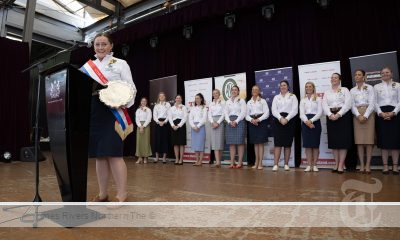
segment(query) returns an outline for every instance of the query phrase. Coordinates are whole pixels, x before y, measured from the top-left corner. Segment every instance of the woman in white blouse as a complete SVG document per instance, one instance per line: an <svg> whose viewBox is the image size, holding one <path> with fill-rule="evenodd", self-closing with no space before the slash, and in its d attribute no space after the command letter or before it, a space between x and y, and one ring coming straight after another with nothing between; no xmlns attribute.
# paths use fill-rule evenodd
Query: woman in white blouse
<svg viewBox="0 0 400 240"><path fill-rule="evenodd" d="M267 120L269 116L269 109L266 101L261 96L259 87L256 85L252 87L252 97L247 103L247 112L246 119L249 123L249 140L250 144L254 144L255 157L256 157L255 165L251 168L262 170L263 168L262 162L264 154L264 145L268 140L268 133L267 135L268 128L268 124Z"/></svg>
<svg viewBox="0 0 400 240"><path fill-rule="evenodd" d="M90 201L97 202L105 202L109 200L107 190L110 171L117 186L117 194L113 201L123 202L127 200L128 196L127 187L127 168L123 156L123 141L119 135L115 132L115 124L116 118L107 106L99 100L98 92L96 90L92 95L89 147L89 157L96 158L96 171L99 188L99 193ZM135 86L132 79L132 75L129 66L125 60L116 58L112 55L113 42L109 34L105 33L100 33L94 39L94 48L96 60L93 62L103 74L108 81L122 80L130 84L136 90ZM134 103L134 99L126 105L127 108L131 107Z"/></svg>
<svg viewBox="0 0 400 240"><path fill-rule="evenodd" d="M136 155L138 159L136 163L147 163L148 157L152 155L151 147L150 142L150 124L152 116L151 109L146 106L148 102L146 98L141 98L140 106L137 110L135 114L135 121L137 126L136 143Z"/></svg>
<svg viewBox="0 0 400 240"><path fill-rule="evenodd" d="M332 172L343 173L344 169L344 164L348 149L353 145L353 137L352 118L350 110L352 105L351 95L348 89L344 87L341 87L341 76L338 72L331 75L331 89L325 91L322 104L324 112L327 118L328 146L328 148L332 150L335 160L335 166Z"/></svg>
<svg viewBox="0 0 400 240"><path fill-rule="evenodd" d="M191 127L191 147L194 152L196 157L196 162L193 166L202 166L203 159L205 146L206 136L205 124L207 120L207 108L205 104L204 98L202 94L198 93L195 97L194 107L190 108L189 119L189 123Z"/></svg>
<svg viewBox="0 0 400 240"><path fill-rule="evenodd" d="M305 172L309 172L311 171L318 172L318 169L316 165L319 157L319 151L321 132L322 131L320 118L322 114L322 100L318 96L316 92L316 88L314 82L307 82L305 85L305 97L301 99L300 104L300 118L302 122L301 126L302 130L303 147L305 150L306 158L309 165L306 167Z"/></svg>
<svg viewBox="0 0 400 240"><path fill-rule="evenodd" d="M166 101L166 97L164 92L160 92L158 96L157 104L155 106L153 110L153 119L156 123L155 132L155 150L156 156L155 163L157 163L161 153L162 155L162 160L165 165L166 161L166 157L169 150L170 135L171 131L168 122L168 113L171 106L169 102Z"/></svg>
<svg viewBox="0 0 400 240"><path fill-rule="evenodd" d="M230 157L231 163L229 168L242 168L243 164L243 156L245 147L246 125L245 121L246 111L246 102L240 98L239 94L240 92L239 87L235 85L231 89L231 97L226 101L225 114L225 119L227 123L225 132L226 136L226 144L228 144L230 148ZM237 145L238 157L238 166L235 162L236 149Z"/></svg>
<svg viewBox="0 0 400 240"><path fill-rule="evenodd" d="M374 88L376 95L376 111L378 115L377 122L377 127L378 147L382 149L382 158L384 167L383 170L383 174L389 174L388 163L389 152L391 153L393 164L393 175L399 175L398 165L400 145L400 118L397 116L400 110L400 84L392 80L393 75L391 69L385 66L381 71L381 76L382 82L374 86Z"/></svg>
<svg viewBox="0 0 400 240"><path fill-rule="evenodd" d="M220 98L220 92L218 89L214 89L212 95L213 93L213 101L209 106L208 119L211 125L211 138L210 136L211 144L211 148L214 152L216 162L215 167L220 168L221 166L222 152L224 148L225 129L224 118L225 118L224 114L225 104Z"/></svg>
<svg viewBox="0 0 400 240"><path fill-rule="evenodd" d="M184 150L186 143L186 126L185 124L187 120L187 108L182 104L182 100L183 100L181 95L177 95L175 99L175 104L169 109L168 116L169 122L172 128L172 134L171 132L172 140L172 144L174 148L175 158L176 156L175 165L183 165L183 158Z"/></svg>
<svg viewBox="0 0 400 240"><path fill-rule="evenodd" d="M375 138L375 115L374 111L375 107L375 96L374 89L372 86L365 83L365 71L360 69L355 71L354 78L357 85L349 91L352 97L352 111L353 115L354 135L355 144L357 145L357 149L358 155L360 162L360 172L364 174L371 174L370 165ZM366 160L366 164L364 164L364 153L365 149L367 157Z"/></svg>
<svg viewBox="0 0 400 240"><path fill-rule="evenodd" d="M289 172L289 160L291 152L291 149L294 137L295 127L295 121L294 117L298 114L298 102L297 97L293 94L289 92L289 85L288 81L284 80L279 83L280 89L280 94L274 96L272 104L272 113L275 119L274 120L274 162L273 171L278 171L278 164L280 159L282 146L284 149L284 170Z"/></svg>

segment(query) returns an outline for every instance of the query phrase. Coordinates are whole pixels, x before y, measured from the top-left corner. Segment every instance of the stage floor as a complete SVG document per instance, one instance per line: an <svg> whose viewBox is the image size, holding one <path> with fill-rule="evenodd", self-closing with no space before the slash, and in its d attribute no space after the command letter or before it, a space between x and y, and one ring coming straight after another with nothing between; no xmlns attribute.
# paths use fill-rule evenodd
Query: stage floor
<svg viewBox="0 0 400 240"><path fill-rule="evenodd" d="M380 180L383 186L381 191L373 195L374 202L400 202L400 176L384 175L379 171L373 171L371 175L364 175L356 173L334 174L329 170L321 170L317 173L304 173L302 169L292 169L286 173L282 168L277 172L272 172L270 167L263 170L256 170L245 167L241 169L228 169L226 165L220 169L214 168L205 163L202 167L195 167L188 163L181 166L160 163L136 164L133 158L126 158L128 170L128 182L129 200L133 202L304 202L340 202L345 198L340 188L345 180L353 179L372 184L376 183L370 178L376 178ZM347 228L309 228L305 229L265 228L203 228L199 229L191 228L130 228L106 228L102 229L86 228L65 229L61 228L36 229L16 228L0 228L0 239L6 238L11 239L119 239L188 239L188 235L192 239L232 239L236 238L265 239L273 239L283 236L302 239L315 237L320 238L379 238L384 236L388 239L396 238L399 231L395 229L383 229L377 228L365 233L355 232ZM34 196L34 163L18 162L13 162L9 164L0 163L0 202L30 202ZM47 153L47 160L40 163L40 194L44 202L56 202L61 201L57 180L53 165ZM98 187L95 172L95 160L89 160L88 187L88 197L96 196ZM115 186L111 178L109 195L113 196L115 192ZM370 194L366 194L366 201L370 201Z"/></svg>

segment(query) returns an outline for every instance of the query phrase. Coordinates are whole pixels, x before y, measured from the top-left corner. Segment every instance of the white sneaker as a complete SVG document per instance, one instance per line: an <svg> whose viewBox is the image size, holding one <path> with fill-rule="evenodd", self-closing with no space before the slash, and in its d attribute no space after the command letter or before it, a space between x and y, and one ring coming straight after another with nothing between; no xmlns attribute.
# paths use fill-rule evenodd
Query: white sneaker
<svg viewBox="0 0 400 240"><path fill-rule="evenodd" d="M274 165L272 169L274 171L278 171L278 165Z"/></svg>
<svg viewBox="0 0 400 240"><path fill-rule="evenodd" d="M289 171L290 169L288 165L285 165L284 168L285 171Z"/></svg>
<svg viewBox="0 0 400 240"><path fill-rule="evenodd" d="M317 167L315 165L313 168L313 172L318 172L319 171Z"/></svg>
<svg viewBox="0 0 400 240"><path fill-rule="evenodd" d="M311 171L311 167L309 166L308 165L304 171L305 172L310 172Z"/></svg>

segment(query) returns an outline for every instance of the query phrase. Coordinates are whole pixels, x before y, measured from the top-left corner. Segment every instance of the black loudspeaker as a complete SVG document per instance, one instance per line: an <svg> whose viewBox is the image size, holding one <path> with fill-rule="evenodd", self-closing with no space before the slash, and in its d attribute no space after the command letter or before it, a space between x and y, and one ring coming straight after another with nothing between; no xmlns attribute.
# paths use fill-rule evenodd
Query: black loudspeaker
<svg viewBox="0 0 400 240"><path fill-rule="evenodd" d="M35 148L33 147L22 147L20 153L20 160L23 162L35 162ZM39 161L43 161L46 159L40 150L38 150L38 159Z"/></svg>

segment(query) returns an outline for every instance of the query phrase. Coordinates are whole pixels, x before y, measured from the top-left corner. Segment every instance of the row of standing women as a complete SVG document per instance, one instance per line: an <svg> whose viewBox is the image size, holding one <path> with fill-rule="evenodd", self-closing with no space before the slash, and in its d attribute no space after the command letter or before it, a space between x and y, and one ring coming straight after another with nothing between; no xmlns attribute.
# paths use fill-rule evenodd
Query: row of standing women
<svg viewBox="0 0 400 240"><path fill-rule="evenodd" d="M370 165L373 147L375 143L375 111L377 115L376 127L378 142L378 147L382 149L383 173L389 174L388 157L390 152L393 160L393 174L398 174L398 161L400 145L400 126L397 114L400 109L400 85L392 80L392 73L388 67L381 70L382 82L374 87L365 83L365 71L357 70L354 77L356 85L351 91L341 85L341 75L337 73L331 75L331 88L325 92L323 100L317 95L314 83L308 81L305 86L305 96L298 105L297 97L289 91L289 84L285 80L280 82L280 93L273 98L271 113L273 117L274 145L274 162L273 171L278 171L278 164L283 147L284 153L284 170L290 170L288 164L295 131L295 119L299 111L303 141L303 145L309 165L304 171L318 171L316 164L319 157L319 149L321 133L321 123L320 119L324 113L327 119L328 143L328 148L332 149L336 164L332 172L343 173L347 151L355 142L360 160L360 172L369 174L371 170ZM188 115L187 109L182 103L182 97L178 95L173 106L166 102L165 93L160 93L158 101L153 112L153 118L156 123L156 136L155 141L156 163L161 156L165 164L168 150L168 141L171 137L176 158L175 164L182 165L183 151L186 144L186 119L188 118L192 134L191 147L196 156L195 166L201 166L205 145L205 124L209 123L211 127L211 149L215 152L216 168L221 166L222 151L225 143L229 146L231 163L229 168L242 168L245 145L246 127L248 121L249 143L254 144L255 156L255 164L252 168L263 169L262 160L264 153L264 144L268 141L267 122L270 112L266 101L261 96L259 86L253 86L251 99L247 103L239 97L240 89L235 85L231 90L231 97L225 103L220 100L220 90L213 90L213 100L207 109L202 94L196 94L194 106ZM137 156L142 157L147 161L147 157L151 155L148 125L151 120L151 110L146 107L147 103L146 99L142 99L141 106L136 113L136 122L140 128L137 134ZM234 160L237 152L238 163ZM366 151L366 163L363 161ZM142 161L141 157L138 162Z"/></svg>

